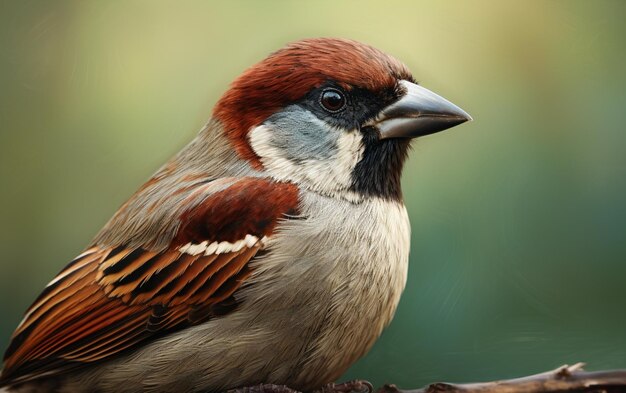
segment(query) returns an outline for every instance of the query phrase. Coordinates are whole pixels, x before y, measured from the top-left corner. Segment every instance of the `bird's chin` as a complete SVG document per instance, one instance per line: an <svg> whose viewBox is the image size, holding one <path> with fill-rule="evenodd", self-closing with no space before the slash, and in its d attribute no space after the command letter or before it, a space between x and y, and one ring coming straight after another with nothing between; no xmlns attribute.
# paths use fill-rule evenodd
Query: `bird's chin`
<svg viewBox="0 0 626 393"><path fill-rule="evenodd" d="M402 197L401 185L400 181L404 163L407 157L412 139L406 138L399 138L379 139L378 130L372 127L362 129L363 135L364 150L362 158L356 166L353 173L353 190L362 195L400 201Z"/></svg>

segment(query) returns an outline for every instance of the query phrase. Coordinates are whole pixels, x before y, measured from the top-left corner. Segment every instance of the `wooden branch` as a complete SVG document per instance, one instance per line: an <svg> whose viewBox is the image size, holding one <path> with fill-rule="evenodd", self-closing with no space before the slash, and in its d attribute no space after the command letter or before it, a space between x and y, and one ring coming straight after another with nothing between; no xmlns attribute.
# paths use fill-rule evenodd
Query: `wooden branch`
<svg viewBox="0 0 626 393"><path fill-rule="evenodd" d="M589 372L583 371L584 363L578 363L571 366L565 365L551 371L525 377L513 379L480 383L455 384L449 383L434 383L420 389L404 390L392 385L385 385L377 390L375 393L532 393L626 393L626 370L620 370ZM331 383L312 393L374 393L373 387L369 382L362 380L356 380L337 384ZM230 390L224 393L301 393L284 385L262 384Z"/></svg>
<svg viewBox="0 0 626 393"><path fill-rule="evenodd" d="M598 392L609 393L626 392L626 370L587 372L583 371L584 363L578 363L571 366L565 365L554 370L530 376L514 379L480 383L455 384L449 383L434 383L420 389L408 390L402 390L393 385L383 385L376 393L437 393L441 392L452 393L542 393L565 392Z"/></svg>

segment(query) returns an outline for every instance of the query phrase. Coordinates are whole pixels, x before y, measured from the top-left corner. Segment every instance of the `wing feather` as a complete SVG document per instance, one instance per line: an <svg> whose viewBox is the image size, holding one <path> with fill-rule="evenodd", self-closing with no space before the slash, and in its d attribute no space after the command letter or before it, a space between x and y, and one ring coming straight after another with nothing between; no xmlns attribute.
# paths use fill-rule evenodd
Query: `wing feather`
<svg viewBox="0 0 626 393"><path fill-rule="evenodd" d="M95 245L88 249L67 265L37 298L12 336L12 341L5 354L5 366L0 379L0 386L52 375L110 357L166 334L232 311L238 303L234 296L239 288L247 282L252 272L249 263L263 248L264 240L271 236L277 223L297 208L297 188L288 188L295 195L284 204L284 188L275 188L277 183L259 179L239 181L206 197L202 203L181 216L180 230L167 249L157 250L141 247ZM274 189L280 197L271 194Z"/></svg>

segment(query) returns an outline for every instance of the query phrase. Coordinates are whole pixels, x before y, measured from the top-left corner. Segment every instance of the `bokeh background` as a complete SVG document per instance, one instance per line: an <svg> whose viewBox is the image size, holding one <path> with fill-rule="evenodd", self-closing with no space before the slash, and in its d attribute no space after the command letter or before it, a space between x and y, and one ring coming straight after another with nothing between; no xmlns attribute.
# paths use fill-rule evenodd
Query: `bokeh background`
<svg viewBox="0 0 626 393"><path fill-rule="evenodd" d="M231 80L245 68L289 41L314 36L341 36L365 41L404 60L422 84L452 100L474 116L472 123L417 141L403 178L405 197L413 225L410 276L396 318L368 356L356 363L344 378L368 378L377 385L389 381L409 388L437 380L460 381L506 378L541 371L566 363L587 361L590 369L626 367L626 1L577 1L317 2L42 1L0 1L0 350L5 350L9 336L27 306L54 274L80 251L117 208L159 166L195 135L210 115L210 109Z"/></svg>

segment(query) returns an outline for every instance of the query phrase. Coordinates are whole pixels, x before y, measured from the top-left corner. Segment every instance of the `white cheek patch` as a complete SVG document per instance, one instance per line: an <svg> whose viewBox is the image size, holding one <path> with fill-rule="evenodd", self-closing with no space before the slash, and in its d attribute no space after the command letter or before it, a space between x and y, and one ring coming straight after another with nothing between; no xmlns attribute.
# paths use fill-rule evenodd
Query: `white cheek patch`
<svg viewBox="0 0 626 393"><path fill-rule="evenodd" d="M348 190L352 184L352 174L355 167L362 157L364 148L362 141L362 135L356 130L346 132L342 130L334 129L328 126L330 132L338 132L337 146L334 152L329 158L305 159L295 162L287 157L287 153L272 143L272 129L266 125L262 125L251 130L249 134L250 145L260 158L262 163L273 178L283 181L291 181L310 189L326 195L339 196L351 200L360 199L356 194Z"/></svg>
<svg viewBox="0 0 626 393"><path fill-rule="evenodd" d="M208 243L208 241L204 241L198 244L188 243L182 246L178 250L179 252L189 254L194 256L196 255L203 254L206 256L215 254L219 255L225 253L235 252L239 251L245 247L250 248L256 245L265 246L269 239L267 236L260 238L249 234L243 239L241 239L233 243L225 241Z"/></svg>

